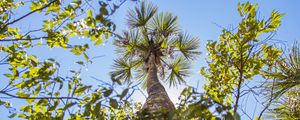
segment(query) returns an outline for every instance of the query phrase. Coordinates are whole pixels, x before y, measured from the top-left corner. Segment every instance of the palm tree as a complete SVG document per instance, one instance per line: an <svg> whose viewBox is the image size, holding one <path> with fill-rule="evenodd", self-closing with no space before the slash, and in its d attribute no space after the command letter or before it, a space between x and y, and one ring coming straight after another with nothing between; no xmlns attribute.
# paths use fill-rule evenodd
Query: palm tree
<svg viewBox="0 0 300 120"><path fill-rule="evenodd" d="M277 68L275 68L279 71L272 75L274 75L276 79L273 84L270 84L266 87L271 88L272 86L273 91L273 95L272 95L275 100L275 107L270 111L275 114L278 119L299 119L300 117L300 96L299 98L300 91L299 93L300 87L300 52L299 43L298 45L296 41L292 48L289 52L291 52L287 55L282 57L282 59L277 62Z"/></svg>
<svg viewBox="0 0 300 120"><path fill-rule="evenodd" d="M182 32L177 22L178 18L170 13L157 13L157 7L152 5L151 3L146 3L142 1L141 5L136 7L128 12L128 17L127 22L130 30L126 31L116 40L115 44L117 47L117 52L122 56L115 60L114 67L115 71L111 72L112 79L121 80L126 83L131 82L134 78L142 82L147 91L148 95L146 102L143 106L143 110L146 110L151 113L162 110L173 111L175 108L160 80L163 80L171 86L175 86L185 82L183 78L187 76L191 60L194 60L195 56L201 53L196 50L199 46L199 39Z"/></svg>
<svg viewBox="0 0 300 120"><path fill-rule="evenodd" d="M279 70L276 75L277 81L275 81L274 85L275 97L279 97L287 92L291 89L296 87L300 87L300 51L299 44L296 43L298 42L295 42L289 54L283 57L282 58L278 63L277 61L277 70Z"/></svg>

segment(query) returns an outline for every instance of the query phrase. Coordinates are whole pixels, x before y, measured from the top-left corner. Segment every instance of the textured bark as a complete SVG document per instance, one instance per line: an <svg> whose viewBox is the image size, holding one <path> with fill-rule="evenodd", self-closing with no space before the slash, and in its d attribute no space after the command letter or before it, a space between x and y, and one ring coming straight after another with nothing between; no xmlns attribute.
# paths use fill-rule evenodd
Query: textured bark
<svg viewBox="0 0 300 120"><path fill-rule="evenodd" d="M147 82L147 90L148 96L146 100L146 102L143 106L143 109L146 110L151 113L159 111L162 111L171 112L175 110L174 104L173 104L163 86L159 81L157 74L157 68L155 64L155 56L153 55L151 55L149 60L147 63L148 70Z"/></svg>

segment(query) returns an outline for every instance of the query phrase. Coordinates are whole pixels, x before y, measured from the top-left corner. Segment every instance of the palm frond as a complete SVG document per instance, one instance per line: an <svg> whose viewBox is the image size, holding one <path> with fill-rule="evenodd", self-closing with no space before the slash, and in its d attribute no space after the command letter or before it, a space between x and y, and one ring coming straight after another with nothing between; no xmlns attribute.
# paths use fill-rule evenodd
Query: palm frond
<svg viewBox="0 0 300 120"><path fill-rule="evenodd" d="M271 114L268 116L269 118L293 120L299 119L300 117L300 96L299 98L300 92L299 93L300 87L295 87L285 93L280 99L281 100L276 101L276 107L272 108L270 111Z"/></svg>
<svg viewBox="0 0 300 120"><path fill-rule="evenodd" d="M143 0L141 4L141 6L137 7L134 8L136 9L130 9L128 12L127 18L127 22L129 26L129 27L133 28L142 27L140 26L145 26L150 19L154 16L157 10L157 6L152 5L154 4L149 3L145 3L145 1Z"/></svg>
<svg viewBox="0 0 300 120"><path fill-rule="evenodd" d="M193 56L200 53L197 50L199 46L198 38L195 38L188 35L180 33L180 29L177 23L178 18L170 13L161 13L156 16L157 7L148 2L142 1L141 5L133 9L129 10L127 21L130 31L126 32L116 40L115 44L117 47L117 52L121 54L123 58L115 60L114 67L115 71L111 72L112 78L122 80L128 82L132 79L132 74L134 74L136 79L140 80L144 85L146 84L147 72L147 64L151 55L155 56L153 60L158 69L157 73L162 78L166 77L167 78L166 82L168 82L170 86L175 86L184 82L183 78L187 76L188 74L187 70L190 68L189 63L189 59L192 59ZM165 59L168 60L167 63L162 63L161 59ZM181 58L173 59L174 56L179 56Z"/></svg>
<svg viewBox="0 0 300 120"><path fill-rule="evenodd" d="M187 77L189 73L188 71L190 68L190 64L188 60L184 58L180 57L176 58L178 59L175 59L169 63L168 67L169 69L169 74L167 74L167 77L166 82L169 83L169 86L175 86L179 84L179 85L186 82L185 81L183 78L183 77Z"/></svg>
<svg viewBox="0 0 300 120"><path fill-rule="evenodd" d="M127 83L131 82L133 70L136 65L137 65L137 61L124 59L125 58L120 58L115 60L114 59L114 63L113 67L115 71L110 72L110 74L112 78L113 79Z"/></svg>
<svg viewBox="0 0 300 120"><path fill-rule="evenodd" d="M276 91L275 94L278 97L285 93L294 87L300 85L300 51L299 44L296 43L298 42L295 42L289 54L283 58L282 59L281 61L277 62L278 66L279 74L280 78L276 81L274 86Z"/></svg>
<svg viewBox="0 0 300 120"><path fill-rule="evenodd" d="M154 18L149 25L153 32L157 36L162 36L166 38L167 37L171 36L173 34L178 32L179 30L179 26L177 21L178 17L176 16L174 16L170 13L166 13L160 12L162 13L157 14Z"/></svg>
<svg viewBox="0 0 300 120"><path fill-rule="evenodd" d="M141 37L139 33L137 32L139 31L135 31L131 30L133 31L124 31L122 37L120 39L116 40L115 39L114 45L118 46L116 50L116 52L120 54L125 58L127 59L132 58L138 54L135 53L138 53L140 49L141 51L140 45Z"/></svg>
<svg viewBox="0 0 300 120"><path fill-rule="evenodd" d="M142 66L138 69L137 70L136 79L141 82L141 87L144 89L146 89L147 85L147 81L146 80L148 76L146 71L145 73L145 71Z"/></svg>
<svg viewBox="0 0 300 120"><path fill-rule="evenodd" d="M178 51L185 57L188 59L194 59L194 56L197 55L198 55L202 53L197 50L199 47L199 39L196 37L192 37L189 35L185 33L180 33L177 38L176 37L173 41L173 44Z"/></svg>
<svg viewBox="0 0 300 120"><path fill-rule="evenodd" d="M266 86L266 90L272 90L272 92L271 96L266 96L274 99L274 102L272 102L274 106L273 108L270 108L269 114L267 117L275 119L292 119L299 118L300 116L299 102L293 102L296 101L294 100L299 101L299 91L298 93L300 86L300 52L299 43L298 45L296 41L293 45L292 49L289 50L287 54L281 56L281 57L276 63L276 69L278 71L269 74L276 79L273 84L273 82L269 82ZM295 106L293 105L298 105L297 112L294 111ZM297 95L293 95L293 97L292 98L291 93L297 92Z"/></svg>

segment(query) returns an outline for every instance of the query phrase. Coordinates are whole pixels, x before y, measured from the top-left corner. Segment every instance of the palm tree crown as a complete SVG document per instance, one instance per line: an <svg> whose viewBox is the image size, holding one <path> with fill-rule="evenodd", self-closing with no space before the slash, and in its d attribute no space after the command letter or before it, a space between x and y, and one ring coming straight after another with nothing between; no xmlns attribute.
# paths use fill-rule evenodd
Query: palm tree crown
<svg viewBox="0 0 300 120"><path fill-rule="evenodd" d="M168 82L170 86L175 86L184 82L183 77L186 77L188 74L187 70L190 68L190 60L194 59L195 55L200 54L200 52L196 50L199 46L199 42L198 38L191 36L181 31L177 22L178 18L170 13L157 13L157 7L151 4L147 4L143 1L141 5L132 10L129 10L127 22L129 27L131 30L123 32L123 35L118 38L115 43L117 47L117 52L122 56L116 60L114 65L115 71L111 72L112 78L123 80L127 82L131 81L133 77L133 74L136 74L136 78L146 83L145 78L147 78L147 70L149 66L146 64L149 60L153 54L155 64L158 69L159 77L163 80L166 76L166 82Z"/></svg>

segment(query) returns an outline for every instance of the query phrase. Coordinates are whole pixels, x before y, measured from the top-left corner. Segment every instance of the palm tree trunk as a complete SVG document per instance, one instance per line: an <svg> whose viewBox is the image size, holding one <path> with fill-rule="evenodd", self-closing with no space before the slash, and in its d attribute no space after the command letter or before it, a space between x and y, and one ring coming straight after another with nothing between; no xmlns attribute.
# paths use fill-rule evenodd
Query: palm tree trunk
<svg viewBox="0 0 300 120"><path fill-rule="evenodd" d="M151 54L150 58L146 64L147 64L148 69L147 81L147 90L148 96L146 100L146 102L143 106L143 109L146 110L151 113L159 111L162 111L171 112L175 110L174 104L173 104L163 86L159 81L157 74L157 68L155 64L155 56Z"/></svg>

